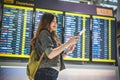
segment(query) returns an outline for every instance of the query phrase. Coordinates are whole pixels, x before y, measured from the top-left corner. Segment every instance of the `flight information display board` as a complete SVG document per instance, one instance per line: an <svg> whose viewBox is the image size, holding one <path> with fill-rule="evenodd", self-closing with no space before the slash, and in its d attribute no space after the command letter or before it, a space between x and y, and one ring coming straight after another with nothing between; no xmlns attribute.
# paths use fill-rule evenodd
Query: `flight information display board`
<svg viewBox="0 0 120 80"><path fill-rule="evenodd" d="M73 13L67 12L65 14L65 21L64 25L65 23L64 36L64 42L68 41L70 38L76 35L78 35L76 34L82 30L82 29L86 29L86 31L82 34L78 40L78 41L74 50L74 51L64 58L66 60L72 60L85 61L89 61L90 46L89 48L90 44L90 15L81 14L77 13Z"/></svg>
<svg viewBox="0 0 120 80"><path fill-rule="evenodd" d="M59 38L61 41L62 43L62 39L63 29L63 13L64 12L55 10L41 9L36 9L36 14L35 23L35 27L34 32L35 32L38 26L39 20L40 22L41 16L45 13L52 13L56 15L57 15L58 21L57 34Z"/></svg>
<svg viewBox="0 0 120 80"><path fill-rule="evenodd" d="M8 5L4 5L3 13L2 24L0 38L0 56L7 57L13 57L28 58L30 53L30 43L32 32L32 22L33 8L18 6Z"/></svg>
<svg viewBox="0 0 120 80"><path fill-rule="evenodd" d="M1 21L2 9L2 3L0 3L0 27L1 25Z"/></svg>
<svg viewBox="0 0 120 80"><path fill-rule="evenodd" d="M101 62L115 62L116 46L115 47L116 42L115 31L116 25L115 18L108 17L94 16L93 15L92 26L92 61Z"/></svg>

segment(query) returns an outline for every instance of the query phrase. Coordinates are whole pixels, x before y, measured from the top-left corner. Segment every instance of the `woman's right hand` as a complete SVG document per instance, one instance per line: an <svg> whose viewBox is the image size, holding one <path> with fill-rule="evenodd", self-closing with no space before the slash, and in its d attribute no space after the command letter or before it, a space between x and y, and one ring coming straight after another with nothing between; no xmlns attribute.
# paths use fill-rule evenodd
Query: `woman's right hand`
<svg viewBox="0 0 120 80"><path fill-rule="evenodd" d="M77 43L79 36L75 36L71 38L70 38L68 42L68 44L73 45Z"/></svg>

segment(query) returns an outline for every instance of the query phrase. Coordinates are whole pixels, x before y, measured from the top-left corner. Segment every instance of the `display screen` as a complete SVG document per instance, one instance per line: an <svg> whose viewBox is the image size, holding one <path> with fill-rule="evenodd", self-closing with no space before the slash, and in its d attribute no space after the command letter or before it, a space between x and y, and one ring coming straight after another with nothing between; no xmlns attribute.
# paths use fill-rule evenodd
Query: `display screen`
<svg viewBox="0 0 120 80"><path fill-rule="evenodd" d="M32 8L17 6L8 5L4 5L3 13L2 24L0 38L0 56L16 57L28 57L28 54L30 54L30 43L32 32L32 20L33 10Z"/></svg>
<svg viewBox="0 0 120 80"><path fill-rule="evenodd" d="M2 9L2 3L0 3L0 27L1 25L1 21Z"/></svg>
<svg viewBox="0 0 120 80"><path fill-rule="evenodd" d="M36 9L36 14L35 23L35 27L34 32L35 32L38 26L39 20L40 22L41 16L45 13L52 13L56 15L57 15L58 21L57 34L59 38L61 41L62 43L62 39L63 29L63 12L54 10L40 9Z"/></svg>
<svg viewBox="0 0 120 80"><path fill-rule="evenodd" d="M115 53L116 49L115 46L116 42L115 33L115 25L116 27L115 23L116 25L115 20L115 18L105 17L97 16L93 16L92 23L92 61L103 62L115 62L115 57L116 51Z"/></svg>
<svg viewBox="0 0 120 80"><path fill-rule="evenodd" d="M78 35L76 34L82 30L82 29L86 29L86 30L79 38L75 48L73 52L68 55L65 59L66 60L78 60L85 61L89 61L90 46L89 48L90 44L90 16L88 15L83 14L73 13L66 12L65 15L65 21L64 25L65 23L64 36L64 42L66 42L72 37L76 35Z"/></svg>

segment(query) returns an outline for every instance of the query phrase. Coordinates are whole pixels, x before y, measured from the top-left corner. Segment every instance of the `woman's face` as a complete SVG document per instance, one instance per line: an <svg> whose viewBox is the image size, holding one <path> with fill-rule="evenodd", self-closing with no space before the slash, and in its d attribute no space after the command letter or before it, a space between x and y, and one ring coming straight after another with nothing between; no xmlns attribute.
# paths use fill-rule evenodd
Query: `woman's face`
<svg viewBox="0 0 120 80"><path fill-rule="evenodd" d="M50 32L55 31L56 31L57 27L58 26L56 17L55 16L53 20L50 24Z"/></svg>

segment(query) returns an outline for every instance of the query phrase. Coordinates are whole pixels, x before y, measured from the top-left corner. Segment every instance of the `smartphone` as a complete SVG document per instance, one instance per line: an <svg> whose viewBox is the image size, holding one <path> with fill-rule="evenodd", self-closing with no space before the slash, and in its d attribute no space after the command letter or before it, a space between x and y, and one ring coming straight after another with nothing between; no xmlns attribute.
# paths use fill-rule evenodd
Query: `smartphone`
<svg viewBox="0 0 120 80"><path fill-rule="evenodd" d="M82 29L78 34L78 36L81 36L86 30L87 29Z"/></svg>

